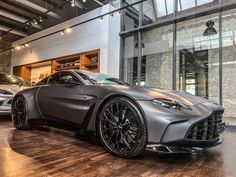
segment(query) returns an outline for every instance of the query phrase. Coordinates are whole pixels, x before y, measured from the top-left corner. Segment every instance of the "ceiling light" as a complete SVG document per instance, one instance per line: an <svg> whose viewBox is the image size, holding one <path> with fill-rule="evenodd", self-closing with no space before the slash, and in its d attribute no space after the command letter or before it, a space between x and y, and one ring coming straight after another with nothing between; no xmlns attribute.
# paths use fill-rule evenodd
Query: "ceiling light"
<svg viewBox="0 0 236 177"><path fill-rule="evenodd" d="M121 11L118 11L117 14L117 16L120 16L121 15Z"/></svg>
<svg viewBox="0 0 236 177"><path fill-rule="evenodd" d="M100 22L103 21L103 17L101 17L100 20Z"/></svg>
<svg viewBox="0 0 236 177"><path fill-rule="evenodd" d="M40 15L39 18L39 22L43 22L43 19Z"/></svg>
<svg viewBox="0 0 236 177"><path fill-rule="evenodd" d="M29 47L29 44L27 43L23 45L26 47Z"/></svg>
<svg viewBox="0 0 236 177"><path fill-rule="evenodd" d="M16 46L15 48L16 50L20 50L21 48L21 46Z"/></svg>
<svg viewBox="0 0 236 177"><path fill-rule="evenodd" d="M72 31L71 28L67 28L65 31L65 32L70 33Z"/></svg>
<svg viewBox="0 0 236 177"><path fill-rule="evenodd" d="M36 26L38 24L37 20L34 19L33 22Z"/></svg>
<svg viewBox="0 0 236 177"><path fill-rule="evenodd" d="M113 14L109 14L111 15L108 17L112 18L113 16Z"/></svg>
<svg viewBox="0 0 236 177"><path fill-rule="evenodd" d="M59 33L62 35L64 35L65 34L64 30Z"/></svg>
<svg viewBox="0 0 236 177"><path fill-rule="evenodd" d="M83 3L86 3L86 0L83 0Z"/></svg>
<svg viewBox="0 0 236 177"><path fill-rule="evenodd" d="M216 35L217 33L216 28L215 30L214 25L215 23L211 20L209 20L206 24L207 27L203 34L203 36L205 36Z"/></svg>
<svg viewBox="0 0 236 177"><path fill-rule="evenodd" d="M71 2L71 6L74 7L75 7L75 0L72 0Z"/></svg>

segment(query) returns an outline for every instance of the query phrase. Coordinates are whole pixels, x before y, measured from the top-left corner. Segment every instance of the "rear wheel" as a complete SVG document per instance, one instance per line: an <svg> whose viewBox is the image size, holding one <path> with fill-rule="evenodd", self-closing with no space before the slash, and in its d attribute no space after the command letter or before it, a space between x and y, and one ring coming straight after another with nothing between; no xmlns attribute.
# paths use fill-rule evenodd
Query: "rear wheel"
<svg viewBox="0 0 236 177"><path fill-rule="evenodd" d="M16 129L21 130L26 130L31 128L31 126L28 121L28 110L26 102L24 97L20 96L19 96L13 101L12 106L12 117L13 123Z"/></svg>
<svg viewBox="0 0 236 177"><path fill-rule="evenodd" d="M140 111L136 105L130 100L126 98L121 97L117 97L109 101L103 108L100 115L98 123L98 128L100 137L103 144L108 151L115 155L126 158L130 158L139 155L145 149L147 137L147 133L145 121Z"/></svg>

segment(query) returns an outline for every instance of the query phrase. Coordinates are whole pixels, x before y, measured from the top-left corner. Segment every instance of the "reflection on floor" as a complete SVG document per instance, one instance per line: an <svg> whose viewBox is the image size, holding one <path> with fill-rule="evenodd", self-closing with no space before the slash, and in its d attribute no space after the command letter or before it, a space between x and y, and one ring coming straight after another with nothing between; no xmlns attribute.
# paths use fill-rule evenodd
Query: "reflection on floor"
<svg viewBox="0 0 236 177"><path fill-rule="evenodd" d="M82 138L75 135L75 133L49 128L41 128L36 130L26 131L18 131L13 128L10 119L0 117L0 177L20 176L18 177L28 176L32 177L37 176L58 176L121 176L181 176L197 176L201 177L206 176L210 177L227 176L236 176L235 164L236 154L235 148L236 144L235 138L236 136L236 131L225 131L225 143L218 147L205 151L200 154L190 155L159 155L155 153L147 152L137 158L128 160L117 158L104 151L103 147L98 142Z"/></svg>

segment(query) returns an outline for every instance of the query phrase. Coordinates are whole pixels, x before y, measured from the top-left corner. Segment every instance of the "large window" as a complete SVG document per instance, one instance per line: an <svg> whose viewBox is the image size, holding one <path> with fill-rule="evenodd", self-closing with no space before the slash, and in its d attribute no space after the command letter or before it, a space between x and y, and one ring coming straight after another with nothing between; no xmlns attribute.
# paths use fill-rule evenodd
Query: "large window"
<svg viewBox="0 0 236 177"><path fill-rule="evenodd" d="M170 26L166 26L147 31L142 33L142 64L144 65L142 68L142 74L141 85L151 86L155 87L171 89L172 87L172 71L173 51L172 53L173 45L173 25L168 25Z"/></svg>
<svg viewBox="0 0 236 177"><path fill-rule="evenodd" d="M192 94L204 97L217 103L219 103L219 35L218 14L213 14L215 15L206 16L182 22L177 24L177 51L176 55L177 59L177 88L188 92ZM211 24L210 29L208 24Z"/></svg>
<svg viewBox="0 0 236 177"><path fill-rule="evenodd" d="M236 0L148 0L142 3L139 16L142 21L138 23L144 26L138 30L132 31L139 34L139 39L135 36L125 38L124 55L124 74L126 81L134 85L143 85L164 88L175 88L178 90L183 90L191 94L206 98L213 102L222 104L225 109L225 117L229 118L230 124L236 124L236 93L235 95L236 82L235 78L236 68L236 8L234 8L236 4ZM176 13L173 12L176 7ZM174 2L178 2L175 6ZM147 25L153 23L155 25ZM132 34L129 30L129 35Z"/></svg>
<svg viewBox="0 0 236 177"><path fill-rule="evenodd" d="M178 13L176 14L183 14L195 12L199 10L205 9L211 7L216 6L218 4L218 0L177 0Z"/></svg>
<svg viewBox="0 0 236 177"><path fill-rule="evenodd" d="M123 50L124 48L123 59L123 80L128 83L132 85L137 85L137 72L138 68L137 64L138 60L138 40L137 35L133 35L133 36L128 37L124 39L124 43Z"/></svg>
<svg viewBox="0 0 236 177"><path fill-rule="evenodd" d="M236 86L236 78L235 80L236 74L236 35L235 37L236 31L236 9L228 11L223 12L222 19L222 30L223 50L223 105L225 109L225 116L231 118L233 117L236 118L236 96L235 92Z"/></svg>

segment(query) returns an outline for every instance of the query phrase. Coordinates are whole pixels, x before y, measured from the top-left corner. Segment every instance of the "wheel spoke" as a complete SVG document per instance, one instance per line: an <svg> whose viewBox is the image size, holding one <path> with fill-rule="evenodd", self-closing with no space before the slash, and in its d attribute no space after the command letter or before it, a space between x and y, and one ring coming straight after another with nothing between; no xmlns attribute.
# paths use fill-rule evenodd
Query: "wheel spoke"
<svg viewBox="0 0 236 177"><path fill-rule="evenodd" d="M119 150L120 147L118 137L119 139L119 135L120 133L121 132L117 131L116 138L116 140L115 144L116 142L116 146Z"/></svg>
<svg viewBox="0 0 236 177"><path fill-rule="evenodd" d="M136 143L136 142L128 133L127 136L128 137L131 142L132 140L132 143Z"/></svg>
<svg viewBox="0 0 236 177"><path fill-rule="evenodd" d="M115 126L117 125L107 117L106 113L104 113L104 115L105 119L109 122L107 123L111 123L109 124Z"/></svg>
<svg viewBox="0 0 236 177"><path fill-rule="evenodd" d="M120 121L123 122L124 122L125 118L126 118L127 108L121 110L121 114Z"/></svg>
<svg viewBox="0 0 236 177"><path fill-rule="evenodd" d="M110 136L108 142L112 143L111 142L111 140L113 136L117 133L117 129L116 131L113 131Z"/></svg>
<svg viewBox="0 0 236 177"><path fill-rule="evenodd" d="M108 128L104 127L104 131L103 132L105 133L109 131L117 129L116 127L112 127Z"/></svg>
<svg viewBox="0 0 236 177"><path fill-rule="evenodd" d="M127 141L123 133L124 132L121 132L123 144L130 149L131 149L130 145Z"/></svg>
<svg viewBox="0 0 236 177"><path fill-rule="evenodd" d="M137 127L131 126L130 127L130 131L136 133L138 129Z"/></svg>

